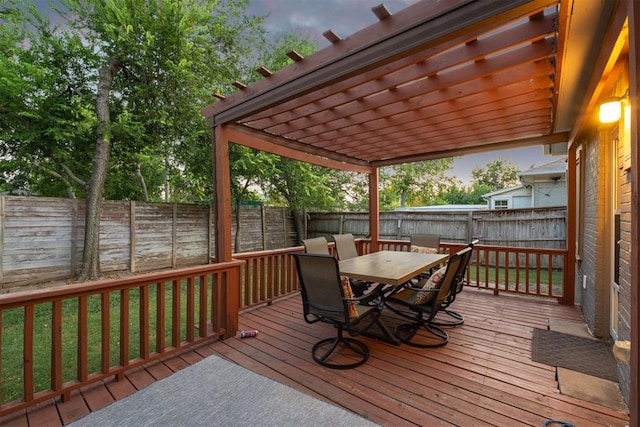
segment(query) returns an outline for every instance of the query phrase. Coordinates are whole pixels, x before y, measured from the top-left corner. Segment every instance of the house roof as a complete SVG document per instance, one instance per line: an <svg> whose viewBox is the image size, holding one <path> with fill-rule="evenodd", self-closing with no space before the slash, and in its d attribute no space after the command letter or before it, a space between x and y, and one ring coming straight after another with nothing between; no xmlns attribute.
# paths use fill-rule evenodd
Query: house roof
<svg viewBox="0 0 640 427"><path fill-rule="evenodd" d="M547 181L552 180L556 181L565 179L566 175L567 164L566 157L558 160L535 167L530 168L529 170L518 173L518 175L522 183L527 184L531 183L537 180Z"/></svg>
<svg viewBox="0 0 640 427"><path fill-rule="evenodd" d="M383 5L372 9L380 21L345 38L330 31L326 34L333 44L305 58L292 51L293 64L275 73L261 67L262 79L250 85L235 82L236 92L206 107L203 111L213 126L225 125L230 141L282 154L305 153L352 165L372 167L523 146L561 143L569 140L580 110L575 107L594 101L584 98L589 79L577 78L584 69L593 69L594 55L589 46L600 42L614 7L615 2L587 2L575 0L453 0L438 2L424 0L392 15Z"/></svg>
<svg viewBox="0 0 640 427"><path fill-rule="evenodd" d="M566 173L567 162L566 158L563 158L547 163L537 166L533 166L527 170L518 173L519 176L523 176L538 175L552 173L560 173L564 175L565 171Z"/></svg>
<svg viewBox="0 0 640 427"><path fill-rule="evenodd" d="M493 192L486 193L481 196L486 199L487 199L491 197L500 195L524 188L525 186L522 184L518 184L511 187L506 188L493 191Z"/></svg>
<svg viewBox="0 0 640 427"><path fill-rule="evenodd" d="M446 212L469 211L482 210L487 209L487 204L446 204L444 205L416 206L417 207L403 207L394 209L394 211L399 212Z"/></svg>

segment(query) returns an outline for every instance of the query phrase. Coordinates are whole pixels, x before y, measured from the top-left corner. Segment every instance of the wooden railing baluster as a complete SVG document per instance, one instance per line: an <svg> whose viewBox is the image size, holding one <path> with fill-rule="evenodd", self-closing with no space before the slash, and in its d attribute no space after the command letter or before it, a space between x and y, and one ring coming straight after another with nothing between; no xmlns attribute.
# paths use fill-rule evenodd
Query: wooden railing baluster
<svg viewBox="0 0 640 427"><path fill-rule="evenodd" d="M139 339L139 354L142 359L147 359L149 355L149 286L142 286L138 288L139 290L140 298L139 307L140 313L139 326L140 330Z"/></svg>
<svg viewBox="0 0 640 427"><path fill-rule="evenodd" d="M125 367L129 365L129 358L130 360L129 351L130 346L129 337L129 294L130 296L129 289L122 289L120 292L120 353L119 351L120 366ZM118 377L119 381L122 378Z"/></svg>
<svg viewBox="0 0 640 427"><path fill-rule="evenodd" d="M78 364L76 373L78 381L83 382L87 381L89 368L88 365L88 296L83 295L78 298L78 305L77 348L77 356Z"/></svg>
<svg viewBox="0 0 640 427"><path fill-rule="evenodd" d="M102 374L108 374L110 367L110 324L111 326L110 317L110 291L106 291L102 293L101 305L101 339L102 343L101 360L101 370Z"/></svg>
<svg viewBox="0 0 640 427"><path fill-rule="evenodd" d="M173 280L172 283L172 331L171 335L172 339L172 345L174 348L178 348L180 344L181 340L181 323L180 319L181 307L181 285L179 280Z"/></svg>
<svg viewBox="0 0 640 427"><path fill-rule="evenodd" d="M199 278L199 312L198 316L199 332L199 338L206 338L208 331L207 313L208 293L208 284L210 276L208 275L201 275Z"/></svg>
<svg viewBox="0 0 640 427"><path fill-rule="evenodd" d="M166 345L165 332L166 334L166 328L165 324L166 320L166 300L165 295L166 287L164 282L158 282L156 285L156 352L160 354L164 353Z"/></svg>
<svg viewBox="0 0 640 427"><path fill-rule="evenodd" d="M195 319L195 290L194 277L188 277L187 280L187 293L186 316L186 340L191 343L194 339Z"/></svg>
<svg viewBox="0 0 640 427"><path fill-rule="evenodd" d="M63 375L62 350L62 300L54 300L52 304L51 339L52 343L51 354L51 389L58 392L62 391Z"/></svg>
<svg viewBox="0 0 640 427"><path fill-rule="evenodd" d="M24 392L24 400L27 401L33 400L34 392L34 366L33 362L34 336L34 304L26 304L25 308L24 325L23 358Z"/></svg>

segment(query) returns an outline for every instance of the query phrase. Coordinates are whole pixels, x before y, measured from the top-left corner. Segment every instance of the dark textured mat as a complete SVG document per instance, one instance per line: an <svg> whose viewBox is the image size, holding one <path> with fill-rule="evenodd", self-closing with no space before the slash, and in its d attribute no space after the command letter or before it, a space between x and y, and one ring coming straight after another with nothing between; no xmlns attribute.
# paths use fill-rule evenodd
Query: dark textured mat
<svg viewBox="0 0 640 427"><path fill-rule="evenodd" d="M535 328L533 333L532 350L532 361L558 367L561 367L612 381L617 382L617 368L615 359L610 349L601 341L543 329Z"/></svg>

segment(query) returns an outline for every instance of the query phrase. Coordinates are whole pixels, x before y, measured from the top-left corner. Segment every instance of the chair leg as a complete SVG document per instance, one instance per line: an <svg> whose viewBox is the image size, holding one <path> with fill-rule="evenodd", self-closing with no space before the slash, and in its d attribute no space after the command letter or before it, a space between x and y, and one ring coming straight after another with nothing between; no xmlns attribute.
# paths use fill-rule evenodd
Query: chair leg
<svg viewBox="0 0 640 427"><path fill-rule="evenodd" d="M447 309L443 309L439 311L441 311L453 318L455 320L449 321L433 321L430 323L437 326L446 327L453 327L458 326L464 323L464 319L463 315L457 312Z"/></svg>
<svg viewBox="0 0 640 427"><path fill-rule="evenodd" d="M312 359L322 366L333 369L347 369L354 368L361 365L367 361L369 357L369 348L362 342L353 338L344 337L342 328L338 326L338 335L335 337L322 340L315 344L312 349ZM355 362L351 363L343 364L328 362L327 360L340 344L353 352L358 358ZM327 346L329 344L329 348L320 355L315 354L321 349Z"/></svg>
<svg viewBox="0 0 640 427"><path fill-rule="evenodd" d="M421 348L434 348L443 346L448 342L449 336L445 331L430 323L408 323L397 325L394 331L396 338L398 338L401 342L410 346ZM433 343L424 343L413 340L422 325L435 339Z"/></svg>

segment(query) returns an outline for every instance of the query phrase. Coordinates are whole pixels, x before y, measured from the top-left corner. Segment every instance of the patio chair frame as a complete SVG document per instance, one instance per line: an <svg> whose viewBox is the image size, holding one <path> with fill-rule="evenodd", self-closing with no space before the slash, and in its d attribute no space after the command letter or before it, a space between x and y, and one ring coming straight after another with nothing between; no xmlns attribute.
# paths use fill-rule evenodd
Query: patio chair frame
<svg viewBox="0 0 640 427"><path fill-rule="evenodd" d="M405 344L420 348L431 348L443 346L449 341L448 333L432 322L442 308L442 304L449 295L451 288L455 286L457 275L464 257L472 249L466 246L464 249L451 256L447 263L446 270L442 279L436 287L427 291L420 287L405 286L401 291L390 296L385 299L386 307L398 315L411 320L411 322L398 325L394 330L396 338ZM423 328L435 338L435 342L422 343L413 340L419 329ZM414 303L419 292L427 292L434 295L425 302L418 304Z"/></svg>
<svg viewBox="0 0 640 427"><path fill-rule="evenodd" d="M343 335L345 330L352 336L356 336L364 332L375 324L380 325L379 321L382 305L368 305L358 304L364 297L350 298L344 294L337 259L330 255L322 254L294 253L297 271L301 286L304 320L310 324L320 321L334 325L337 331L336 336L324 339L316 343L312 349L312 357L314 361L322 366L333 369L350 369L361 365L369 359L369 350L364 342ZM352 351L356 358L354 363L335 363L328 360L340 346ZM354 303L359 316L354 319L349 316L349 303Z"/></svg>

